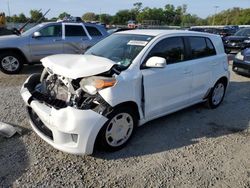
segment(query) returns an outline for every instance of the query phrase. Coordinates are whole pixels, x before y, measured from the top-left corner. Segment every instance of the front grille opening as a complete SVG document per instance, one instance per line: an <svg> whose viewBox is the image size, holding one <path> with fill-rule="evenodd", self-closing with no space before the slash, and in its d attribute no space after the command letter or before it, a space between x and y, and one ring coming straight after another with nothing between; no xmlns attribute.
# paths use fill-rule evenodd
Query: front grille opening
<svg viewBox="0 0 250 188"><path fill-rule="evenodd" d="M66 102L62 100L58 99L53 99L37 91L36 91L32 92L32 94L33 98L37 99L39 101L44 102L49 105L57 109L66 108L67 106Z"/></svg>
<svg viewBox="0 0 250 188"><path fill-rule="evenodd" d="M46 136L52 140L53 140L53 134L51 130L47 127L44 124L40 119L36 113L29 107L28 108L28 113L32 122L36 128Z"/></svg>

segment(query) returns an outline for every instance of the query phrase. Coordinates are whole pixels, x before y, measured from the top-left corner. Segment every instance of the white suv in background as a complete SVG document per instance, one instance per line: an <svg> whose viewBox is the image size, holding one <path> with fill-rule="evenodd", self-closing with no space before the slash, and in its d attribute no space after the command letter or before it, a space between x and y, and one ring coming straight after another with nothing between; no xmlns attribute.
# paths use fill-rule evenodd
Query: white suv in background
<svg viewBox="0 0 250 188"><path fill-rule="evenodd" d="M113 34L95 45L83 55L55 55L41 59L45 68L42 74L35 74L29 77L21 89L21 94L27 106L31 125L36 133L47 142L57 149L74 154L92 154L95 145L107 150L112 151L120 149L129 141L136 127L156 118L163 116L197 103L206 102L211 109L219 106L223 100L229 80L228 62L220 36L209 34L186 31L166 30L132 30Z"/></svg>

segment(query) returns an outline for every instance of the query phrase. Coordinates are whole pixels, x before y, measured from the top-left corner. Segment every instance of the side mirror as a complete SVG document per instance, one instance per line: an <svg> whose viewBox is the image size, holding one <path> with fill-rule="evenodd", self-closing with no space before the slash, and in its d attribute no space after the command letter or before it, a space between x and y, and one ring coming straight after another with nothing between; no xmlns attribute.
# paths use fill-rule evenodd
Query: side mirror
<svg viewBox="0 0 250 188"><path fill-rule="evenodd" d="M38 38L42 36L40 32L34 32L33 37L34 38Z"/></svg>
<svg viewBox="0 0 250 188"><path fill-rule="evenodd" d="M166 65L166 59L161 57L157 57L155 56L150 58L149 58L146 63L145 66L147 67L160 68L164 68Z"/></svg>

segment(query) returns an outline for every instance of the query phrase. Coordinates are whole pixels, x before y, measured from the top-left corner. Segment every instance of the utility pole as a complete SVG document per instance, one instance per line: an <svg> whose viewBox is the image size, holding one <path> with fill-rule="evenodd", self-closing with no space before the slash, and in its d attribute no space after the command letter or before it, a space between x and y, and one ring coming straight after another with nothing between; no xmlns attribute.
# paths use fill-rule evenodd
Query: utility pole
<svg viewBox="0 0 250 188"><path fill-rule="evenodd" d="M214 13L212 25L216 24L215 23L215 19L217 11L217 9L220 7L218 6L214 6L215 10L215 15Z"/></svg>
<svg viewBox="0 0 250 188"><path fill-rule="evenodd" d="M8 8L8 12L10 18L11 15L9 3L9 0L7 2Z"/></svg>

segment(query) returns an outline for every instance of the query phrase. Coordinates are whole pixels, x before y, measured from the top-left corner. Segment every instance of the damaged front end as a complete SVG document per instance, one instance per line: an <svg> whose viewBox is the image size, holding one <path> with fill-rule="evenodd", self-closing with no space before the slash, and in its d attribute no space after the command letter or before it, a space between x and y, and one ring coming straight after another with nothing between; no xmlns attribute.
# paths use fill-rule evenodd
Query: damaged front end
<svg viewBox="0 0 250 188"><path fill-rule="evenodd" d="M56 109L60 109L65 108L69 106L81 110L87 110L91 109L99 114L106 116L112 111L112 107L99 95L98 90L106 87L110 87L116 85L116 80L112 77L96 76L85 78L72 79L51 73L46 67L41 75L34 75L33 84L30 85L29 90L32 94L32 98L41 102L45 103L50 106Z"/></svg>
<svg viewBox="0 0 250 188"><path fill-rule="evenodd" d="M66 152L76 154L92 154L96 138L101 128L108 120L107 116L113 109L101 96L98 91L105 88L114 86L116 83L115 73L110 71L94 76L90 76L83 78L74 79L55 74L48 68L45 68L42 74L34 74L30 76L24 84L21 90L21 94L27 106L30 119L30 123L34 131L47 142L57 149Z"/></svg>

